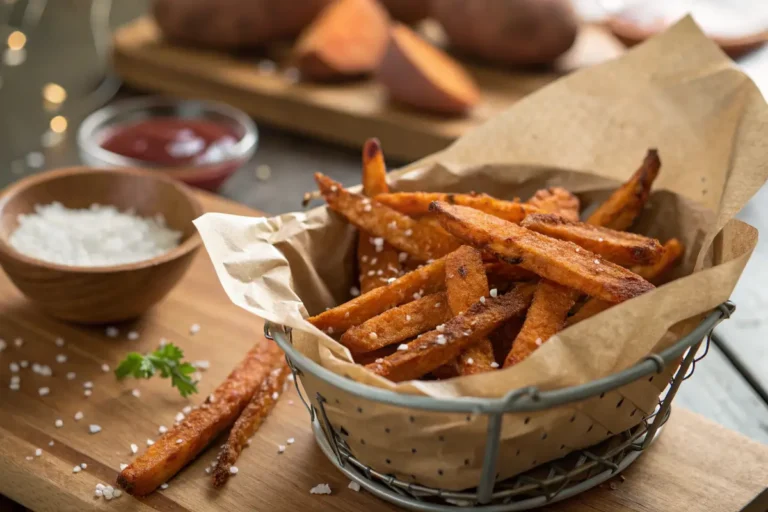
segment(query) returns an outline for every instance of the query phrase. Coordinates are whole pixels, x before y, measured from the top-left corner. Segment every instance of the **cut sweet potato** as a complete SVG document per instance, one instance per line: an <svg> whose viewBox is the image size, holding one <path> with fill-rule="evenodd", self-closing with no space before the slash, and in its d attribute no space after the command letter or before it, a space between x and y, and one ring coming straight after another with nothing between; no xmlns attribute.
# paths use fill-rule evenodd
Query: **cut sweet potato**
<svg viewBox="0 0 768 512"><path fill-rule="evenodd" d="M464 114L478 103L480 96L478 88L474 81L459 63L440 50L421 38L405 25L397 24L391 28L388 46L376 74L378 79L387 89L392 99L419 109L445 114Z"/></svg>
<svg viewBox="0 0 768 512"><path fill-rule="evenodd" d="M319 15L303 32L294 50L296 63L303 77L313 80L332 80L342 78L359 76L373 72L378 67L387 46L389 20L386 11L376 0L337 0L322 11Z"/></svg>
<svg viewBox="0 0 768 512"><path fill-rule="evenodd" d="M446 230L478 249L491 252L498 258L512 264L516 264L549 280L610 302L621 302L651 290L654 286L630 271L610 262L602 260L595 254L572 243L554 239L526 229L520 226L486 214L475 209L435 202L431 209L440 214L441 221Z"/></svg>
<svg viewBox="0 0 768 512"><path fill-rule="evenodd" d="M390 309L379 315L372 318L361 324L351 328L342 335L340 342L354 353L363 353L373 351L389 345L401 342L433 329L437 326L447 321L451 316L451 312L445 292L437 292L423 297L395 308Z"/></svg>
<svg viewBox="0 0 768 512"><path fill-rule="evenodd" d="M443 231L433 229L429 224L411 218L375 200L345 190L342 185L320 173L316 173L315 178L322 194L331 209L343 215L353 224L377 238L374 243L383 247L384 241L422 261L439 258L458 248L461 244L455 237Z"/></svg>
<svg viewBox="0 0 768 512"><path fill-rule="evenodd" d="M511 222L518 223L530 214L543 212L538 208L532 205L513 201L500 200L485 194L461 194L418 192L404 192L383 194L376 196L376 200L404 214L414 216L424 215L428 213L430 204L435 201L441 201L451 204L470 207Z"/></svg>
<svg viewBox="0 0 768 512"><path fill-rule="evenodd" d="M556 214L568 220L579 221L580 206L580 202L578 198L569 191L561 187L550 187L550 188L538 190L526 203L540 209L543 213L551 213Z"/></svg>
<svg viewBox="0 0 768 512"><path fill-rule="evenodd" d="M637 217L642 211L650 195L651 187L659 172L661 164L658 153L655 149L649 149L642 164L627 182L622 185L602 204L587 218L587 223L621 231L629 228Z"/></svg>
<svg viewBox="0 0 768 512"><path fill-rule="evenodd" d="M434 293L441 290L444 286L444 279L445 259L438 259L402 276L391 283L373 290L336 307L308 319L314 326L330 334L342 333L354 326L362 323L390 309L413 300L419 296Z"/></svg>
<svg viewBox="0 0 768 512"><path fill-rule="evenodd" d="M443 329L430 331L408 344L406 350L399 350L389 356L366 366L369 370L392 381L397 382L418 378L432 371L457 357L466 348L486 337L503 323L513 317L522 315L529 306L534 289L532 285L522 284L510 292L497 298L488 298L474 304L462 315L456 316L446 323Z"/></svg>
<svg viewBox="0 0 768 512"><path fill-rule="evenodd" d="M481 298L489 295L488 283L480 252L470 246L463 246L446 257L446 296L452 315L460 315ZM494 369L495 363L493 348L488 338L483 338L463 351L455 361L457 374L466 375L484 372Z"/></svg>
<svg viewBox="0 0 768 512"><path fill-rule="evenodd" d="M572 242L605 258L610 261L623 266L640 265L651 265L656 263L662 258L663 248L658 240L635 234L568 220L555 214L536 214L527 217L521 224L524 228L558 239Z"/></svg>
<svg viewBox="0 0 768 512"><path fill-rule="evenodd" d="M661 259L656 264L645 266L636 266L632 268L632 271L655 285L661 284L665 277L674 266L682 255L684 251L682 244L676 239L671 239L664 245ZM611 307L613 304L594 298L590 298L578 311L567 320L567 326L573 325L581 321L591 317Z"/></svg>
<svg viewBox="0 0 768 512"><path fill-rule="evenodd" d="M388 243L378 245L373 242L374 238L368 233L361 231L358 238L358 249L357 253L361 292L365 293L386 283L392 278L397 278L400 274L401 266L397 250ZM381 147L377 139L373 138L367 140L363 148L363 172L362 176L363 194L369 197L388 192L388 187L386 180L386 167Z"/></svg>
<svg viewBox="0 0 768 512"><path fill-rule="evenodd" d="M543 279L539 283L528 311L522 328L513 343L511 349L504 362L505 368L521 362L552 336L562 329L566 321L567 314L579 296L579 292Z"/></svg>

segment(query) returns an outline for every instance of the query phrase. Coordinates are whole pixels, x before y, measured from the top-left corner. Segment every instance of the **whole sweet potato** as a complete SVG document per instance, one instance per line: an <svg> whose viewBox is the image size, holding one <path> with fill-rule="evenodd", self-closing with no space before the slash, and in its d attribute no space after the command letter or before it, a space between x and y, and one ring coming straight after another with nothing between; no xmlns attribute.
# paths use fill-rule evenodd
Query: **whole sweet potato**
<svg viewBox="0 0 768 512"><path fill-rule="evenodd" d="M578 31L578 21L569 0L434 0L431 13L442 24L453 48L470 55L505 65L521 65L549 63L569 49L574 42Z"/></svg>
<svg viewBox="0 0 768 512"><path fill-rule="evenodd" d="M332 0L153 0L152 13L165 38L182 43L218 49L230 49L257 46L280 39L294 37L310 23L314 18Z"/></svg>
<svg viewBox="0 0 768 512"><path fill-rule="evenodd" d="M410 24L415 23L429 16L430 12L431 0L379 0L394 19Z"/></svg>

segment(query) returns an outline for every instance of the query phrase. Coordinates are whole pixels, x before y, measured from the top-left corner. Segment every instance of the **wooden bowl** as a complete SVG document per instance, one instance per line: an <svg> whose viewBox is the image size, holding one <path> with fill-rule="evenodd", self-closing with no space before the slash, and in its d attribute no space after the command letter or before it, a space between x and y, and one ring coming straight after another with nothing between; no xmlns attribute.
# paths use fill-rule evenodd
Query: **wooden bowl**
<svg viewBox="0 0 768 512"><path fill-rule="evenodd" d="M73 167L35 175L13 184L0 195L0 264L11 280L26 297L53 316L78 323L97 324L121 321L137 317L165 296L184 274L202 242L192 222L204 212L201 205L186 186L173 179L148 171L125 169L100 169ZM10 235L18 226L18 215L33 212L35 205L44 205L56 201L69 208L86 208L95 203L115 206L122 211L132 207L138 215L149 216L159 213L163 214L169 227L183 233L179 246L154 258L138 262L106 267L75 267L46 262L19 253L9 243Z"/></svg>

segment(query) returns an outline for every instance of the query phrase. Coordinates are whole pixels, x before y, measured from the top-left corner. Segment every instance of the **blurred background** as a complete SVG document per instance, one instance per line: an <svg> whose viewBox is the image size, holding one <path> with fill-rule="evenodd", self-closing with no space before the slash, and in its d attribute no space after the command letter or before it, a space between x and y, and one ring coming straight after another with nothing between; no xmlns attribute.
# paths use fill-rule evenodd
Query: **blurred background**
<svg viewBox="0 0 768 512"><path fill-rule="evenodd" d="M373 78L349 80L349 75L366 75L365 59L355 55L308 57L284 37L298 34L327 2L323 0L272 3L254 0L163 0L154 7L160 26L152 18L150 1L137 0L0 0L0 188L41 170L93 162L94 153L78 144L78 131L86 117L106 106L112 107L150 93L225 101L256 120L259 135L254 154L224 170L225 177L201 183L207 189L272 215L299 209L303 193L313 189L312 173L319 170L350 186L360 181L360 143L370 136L380 137L391 168L442 148L457 136L561 75L619 56L631 45L646 39L689 12L765 93L768 89L768 48L763 46L768 28L768 3L751 1L625 2L617 0L575 2L575 14L560 0L521 1L480 0L386 1L386 8L437 48L446 48L449 54L428 58L403 35L403 44L420 75L399 61ZM768 383L768 325L765 312L768 307L768 248L761 242L733 298L739 308L734 319L719 328L720 344L697 370L692 384L681 387L681 403L753 438L768 442L768 410L764 391ZM764 188L739 216L762 230L768 229L768 190ZM416 78L429 83L430 96L414 99L403 84ZM514 24L520 18L517 4L523 4L537 28ZM453 74L452 86L429 78L435 68ZM320 44L323 34L300 40L308 47ZM467 73L473 83L450 91ZM340 32L355 31L354 23L339 25ZM431 66L414 63L424 57ZM293 20L275 29L283 18ZM533 51L525 45L536 40ZM88 132L90 142L99 134Z"/></svg>

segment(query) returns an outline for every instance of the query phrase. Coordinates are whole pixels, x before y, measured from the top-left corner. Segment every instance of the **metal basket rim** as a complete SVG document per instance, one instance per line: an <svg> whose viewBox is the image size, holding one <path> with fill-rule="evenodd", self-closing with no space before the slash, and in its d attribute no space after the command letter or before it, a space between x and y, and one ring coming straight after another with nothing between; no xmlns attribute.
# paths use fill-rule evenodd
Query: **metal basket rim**
<svg viewBox="0 0 768 512"><path fill-rule="evenodd" d="M265 335L276 342L285 353L292 365L317 377L329 384L358 397L395 406L440 412L491 414L537 411L587 399L615 389L652 374L662 372L665 366L679 357L688 349L704 338L718 323L732 314L735 309L733 302L726 301L715 308L687 335L659 354L651 354L630 368L587 383L549 391L541 391L534 387L528 387L511 390L501 398L474 397L442 398L401 393L375 387L343 377L322 366L299 352L295 349L284 326L265 321L264 328Z"/></svg>

